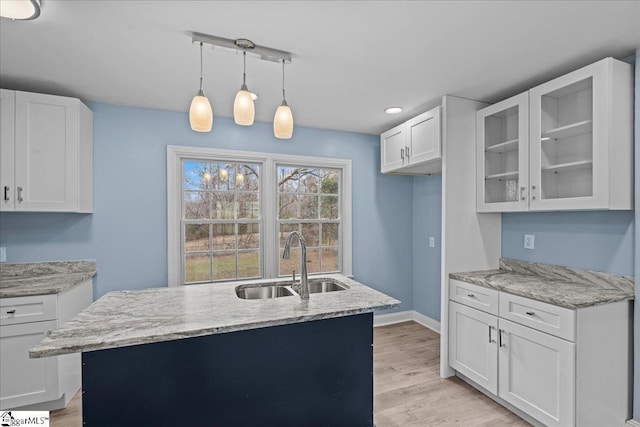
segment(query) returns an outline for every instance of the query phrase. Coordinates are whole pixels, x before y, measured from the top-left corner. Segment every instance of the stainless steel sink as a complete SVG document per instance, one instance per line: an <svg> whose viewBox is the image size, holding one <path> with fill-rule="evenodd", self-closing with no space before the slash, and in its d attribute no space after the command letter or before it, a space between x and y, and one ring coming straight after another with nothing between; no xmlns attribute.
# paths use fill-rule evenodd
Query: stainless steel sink
<svg viewBox="0 0 640 427"><path fill-rule="evenodd" d="M268 285L262 286L259 285L255 286L246 287L240 286L236 288L236 293L239 298L246 299L266 299L290 296L294 295L293 291L289 288L279 285Z"/></svg>
<svg viewBox="0 0 640 427"><path fill-rule="evenodd" d="M237 297L244 299L268 299L291 296L299 296L300 283L280 282L250 285L240 285L235 288ZM323 293L347 290L347 286L330 279L317 279L308 281L310 295L311 294Z"/></svg>
<svg viewBox="0 0 640 427"><path fill-rule="evenodd" d="M347 289L346 287L334 281L326 280L319 281L309 281L309 294L317 293L321 293L338 291L342 291Z"/></svg>

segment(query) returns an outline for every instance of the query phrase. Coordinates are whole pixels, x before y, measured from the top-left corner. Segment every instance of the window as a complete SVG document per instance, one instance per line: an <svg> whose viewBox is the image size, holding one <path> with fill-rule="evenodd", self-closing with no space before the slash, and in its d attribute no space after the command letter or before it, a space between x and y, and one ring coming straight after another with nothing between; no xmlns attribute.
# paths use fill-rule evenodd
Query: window
<svg viewBox="0 0 640 427"><path fill-rule="evenodd" d="M210 282L258 278L271 278L290 275L292 270L300 271L300 251L296 240L293 244L290 261L280 259L287 234L294 230L301 232L307 241L307 269L309 274L333 272L351 275L351 164L350 160L278 155L262 153L173 146L167 146L168 221L168 273L170 286Z"/></svg>

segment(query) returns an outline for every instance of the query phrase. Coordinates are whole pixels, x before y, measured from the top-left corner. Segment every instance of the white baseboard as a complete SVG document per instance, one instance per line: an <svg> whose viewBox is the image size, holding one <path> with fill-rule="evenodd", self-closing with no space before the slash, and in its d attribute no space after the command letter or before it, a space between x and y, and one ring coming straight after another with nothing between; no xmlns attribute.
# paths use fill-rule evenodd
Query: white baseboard
<svg viewBox="0 0 640 427"><path fill-rule="evenodd" d="M634 427L640 427L640 421L639 421L635 419L630 419L626 421L627 426Z"/></svg>
<svg viewBox="0 0 640 427"><path fill-rule="evenodd" d="M385 314L378 314L374 315L374 327L390 325L410 321L414 321L425 327L438 333L440 333L440 322L416 311L412 310Z"/></svg>

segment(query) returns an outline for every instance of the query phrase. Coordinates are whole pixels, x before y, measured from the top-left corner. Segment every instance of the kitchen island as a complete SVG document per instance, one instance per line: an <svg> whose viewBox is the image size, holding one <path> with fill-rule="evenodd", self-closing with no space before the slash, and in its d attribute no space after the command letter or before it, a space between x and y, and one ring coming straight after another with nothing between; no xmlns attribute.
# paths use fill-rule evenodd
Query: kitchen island
<svg viewBox="0 0 640 427"><path fill-rule="evenodd" d="M330 280L342 285L346 290L313 294L305 302L295 295L268 299L241 299L236 292L236 287L268 285L272 280L209 284L108 293L29 351L32 358L45 357L82 351L83 371L83 421L86 426L117 425L176 425L176 419L188 425L242 425L305 426L324 425L373 426L373 372L372 341L373 311L398 306L398 301L344 276L334 274L318 276L314 280Z"/></svg>

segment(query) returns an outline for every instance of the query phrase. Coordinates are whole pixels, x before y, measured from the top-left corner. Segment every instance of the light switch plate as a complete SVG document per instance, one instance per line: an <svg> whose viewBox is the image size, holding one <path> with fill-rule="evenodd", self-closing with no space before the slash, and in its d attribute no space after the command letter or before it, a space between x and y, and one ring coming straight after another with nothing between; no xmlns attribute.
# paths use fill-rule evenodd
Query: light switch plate
<svg viewBox="0 0 640 427"><path fill-rule="evenodd" d="M0 262L6 262L6 248L4 247L0 247Z"/></svg>
<svg viewBox="0 0 640 427"><path fill-rule="evenodd" d="M525 234L524 237L524 248L527 249L533 250L535 247L535 235L531 234Z"/></svg>
<svg viewBox="0 0 640 427"><path fill-rule="evenodd" d="M433 237L429 237L429 247L435 247L435 238Z"/></svg>

